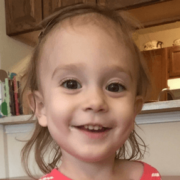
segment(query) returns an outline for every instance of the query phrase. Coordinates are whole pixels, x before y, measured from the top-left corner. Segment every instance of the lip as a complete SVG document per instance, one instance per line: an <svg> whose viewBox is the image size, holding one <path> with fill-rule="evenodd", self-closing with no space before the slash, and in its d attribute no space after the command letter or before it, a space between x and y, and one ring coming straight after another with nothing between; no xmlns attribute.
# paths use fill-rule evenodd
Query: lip
<svg viewBox="0 0 180 180"><path fill-rule="evenodd" d="M83 129L79 129L77 128L79 132L80 132L87 136L88 138L93 139L100 139L105 137L106 135L107 137L108 132L112 129L106 129L105 131L101 132L91 132Z"/></svg>

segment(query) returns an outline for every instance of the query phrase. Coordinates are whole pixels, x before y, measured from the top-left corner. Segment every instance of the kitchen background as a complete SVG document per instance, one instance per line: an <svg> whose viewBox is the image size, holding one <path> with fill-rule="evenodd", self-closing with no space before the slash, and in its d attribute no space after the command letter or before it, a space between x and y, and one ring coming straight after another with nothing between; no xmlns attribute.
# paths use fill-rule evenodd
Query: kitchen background
<svg viewBox="0 0 180 180"><path fill-rule="evenodd" d="M10 37L6 35L6 26L4 2L5 1L1 0L0 9L0 16L1 14L0 23L0 55L0 65L1 69L2 69L20 74L23 68L27 63L28 59L29 60L32 49L32 47L18 41L17 41ZM155 40L162 41L163 43L163 47L169 47L173 45L173 41L180 38L180 22L176 22L174 23L173 23L157 26L152 27L139 30L134 34L134 39L140 50L143 50L144 46L145 43L149 41ZM180 78L176 78L174 79L168 80L168 86L171 88L175 89L179 88L178 84L180 84Z"/></svg>
<svg viewBox="0 0 180 180"><path fill-rule="evenodd" d="M179 122L169 122L171 123L148 124L143 125L139 126L144 130L136 129L144 139L147 144L150 145L149 152L145 157L144 161L149 163L156 167L163 175L180 175L180 169L179 171L180 163L180 126ZM6 35L5 8L4 0L0 0L0 64L0 68L9 71L21 74L23 68L27 63L31 55L32 47L18 41ZM21 130L17 125L13 125L6 128L6 135L3 134L4 127L0 125L0 138L5 139L7 143L6 144L0 143L0 160L5 159L4 154L8 157L4 163L0 163L0 178L7 177L7 176L12 177L21 176L25 175L21 166L20 161L19 153L24 143L16 141L16 138L26 137L29 135L24 135L24 132L26 132L26 126L21 126ZM174 40L180 38L180 22L173 23L139 30L134 34L135 41L141 50L143 50L143 45L147 42L153 40L158 40L164 42L163 47L167 47L172 46ZM176 78L168 81L168 85L172 88L180 88L180 78ZM6 146L7 152L5 150L2 146Z"/></svg>
<svg viewBox="0 0 180 180"><path fill-rule="evenodd" d="M177 22L173 23L157 26L147 28L139 30L134 34L134 39L136 43L142 52L144 49L144 45L145 43L150 41L157 40L163 42L163 47L169 47L173 46L173 41L177 39L180 39L180 22ZM179 89L180 87L180 78L176 78L174 79L169 79L168 81L168 85L170 88L171 89Z"/></svg>

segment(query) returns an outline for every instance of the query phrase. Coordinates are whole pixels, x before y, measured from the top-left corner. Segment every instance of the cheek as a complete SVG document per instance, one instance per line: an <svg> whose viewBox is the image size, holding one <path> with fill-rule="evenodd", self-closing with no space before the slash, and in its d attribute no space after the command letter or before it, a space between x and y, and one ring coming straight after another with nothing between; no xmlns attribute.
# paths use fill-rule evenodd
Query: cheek
<svg viewBox="0 0 180 180"><path fill-rule="evenodd" d="M51 121L58 125L59 124L68 124L72 117L74 109L73 111L73 109L72 100L62 97L64 96L59 96L54 93L54 95L50 97L48 102L49 102L46 107L48 122L49 120Z"/></svg>
<svg viewBox="0 0 180 180"><path fill-rule="evenodd" d="M121 105L114 107L114 115L115 115L117 119L117 123L120 128L124 128L125 130L130 129L134 126L135 117L134 112L134 106L133 106L131 102L131 104L129 103L122 103Z"/></svg>
<svg viewBox="0 0 180 180"><path fill-rule="evenodd" d="M118 122L118 125L121 131L128 134L128 133L132 131L134 127L134 121L133 116L127 116L125 117L126 116L119 118L117 124Z"/></svg>
<svg viewBox="0 0 180 180"><path fill-rule="evenodd" d="M69 126L72 116L72 111L70 102L64 100L63 97L59 97L54 95L54 96L49 97L49 102L47 106L46 107L47 125L50 133L54 140L60 145L63 145L65 138L66 140L65 135L67 135L69 131Z"/></svg>

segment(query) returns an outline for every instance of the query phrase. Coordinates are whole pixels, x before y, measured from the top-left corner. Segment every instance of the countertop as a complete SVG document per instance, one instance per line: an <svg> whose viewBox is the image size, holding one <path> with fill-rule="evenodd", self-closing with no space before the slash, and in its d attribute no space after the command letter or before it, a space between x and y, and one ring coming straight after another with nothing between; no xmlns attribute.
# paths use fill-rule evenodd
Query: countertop
<svg viewBox="0 0 180 180"><path fill-rule="evenodd" d="M145 103L142 109L141 114L143 114L155 112L155 113L158 112L165 112L180 111L180 100L171 100L169 101L161 101L157 102Z"/></svg>

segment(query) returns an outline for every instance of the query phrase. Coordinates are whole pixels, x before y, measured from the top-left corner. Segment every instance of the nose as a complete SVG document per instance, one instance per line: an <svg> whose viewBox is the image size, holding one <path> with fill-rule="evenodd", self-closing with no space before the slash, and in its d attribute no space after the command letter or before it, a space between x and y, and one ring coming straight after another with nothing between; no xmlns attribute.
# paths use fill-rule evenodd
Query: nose
<svg viewBox="0 0 180 180"><path fill-rule="evenodd" d="M84 98L84 102L83 109L85 111L92 111L96 113L101 112L107 112L108 110L108 106L105 95L104 95L102 91L98 89L96 89L89 91L86 95L85 94L86 98Z"/></svg>

